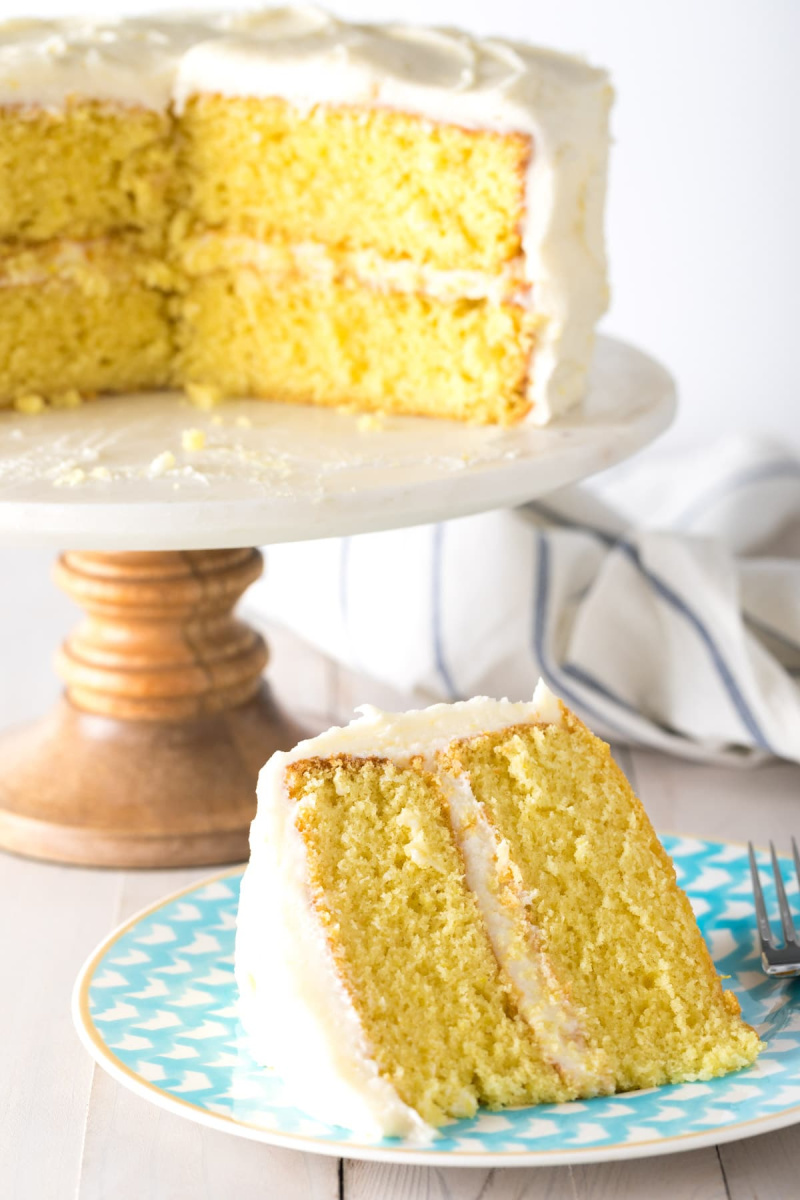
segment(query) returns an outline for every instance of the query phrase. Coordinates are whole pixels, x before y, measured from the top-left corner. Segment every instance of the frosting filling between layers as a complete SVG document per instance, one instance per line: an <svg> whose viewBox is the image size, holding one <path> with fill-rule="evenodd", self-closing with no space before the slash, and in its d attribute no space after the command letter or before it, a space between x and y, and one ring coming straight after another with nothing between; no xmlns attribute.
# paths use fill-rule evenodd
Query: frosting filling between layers
<svg viewBox="0 0 800 1200"><path fill-rule="evenodd" d="M175 287L175 274L164 260L138 247L135 242L107 237L83 240L61 239L36 244L0 245L0 289L35 286L55 281L75 283L86 288L102 289L102 279L127 277L133 274L144 284L166 293Z"/></svg>
<svg viewBox="0 0 800 1200"><path fill-rule="evenodd" d="M510 978L517 994L520 1012L534 1032L546 1059L558 1070L564 1080L584 1095L613 1090L613 1078L602 1050L589 1046L578 1009L565 993L541 944L541 935L527 912L528 901L519 871L510 856L510 846L496 831L463 775L455 777L443 771L439 775L448 803L451 826L465 863L467 882L477 901L499 966Z"/></svg>
<svg viewBox="0 0 800 1200"><path fill-rule="evenodd" d="M208 232L188 239L176 254L161 258L137 248L136 243L108 237L79 240L65 238L31 245L0 246L0 287L30 286L56 278L70 278L86 269L111 272L131 263L148 266L154 286L173 291L183 273L193 278L218 272L244 268L277 283L296 277L305 278L320 286L349 281L376 291L419 294L447 303L462 300L484 300L493 305L509 304L530 309L530 293L520 276L518 263L513 263L499 274L474 270L444 270L405 260L389 260L372 251L334 252L324 244L268 242L243 236Z"/></svg>
<svg viewBox="0 0 800 1200"><path fill-rule="evenodd" d="M560 987L525 910L525 896L511 864L508 845L499 839L465 781L436 770L435 756L452 742L515 725L560 723L563 714L559 702L541 682L531 704L482 699L397 715L366 707L349 727L335 728L298 745L292 752L275 754L260 774L258 813L251 830L251 860L244 877L238 920L236 970L241 996L241 1015L259 1060L274 1067L304 1095L303 1106L321 1119L392 1135L430 1136L431 1130L378 1073L351 1000L336 973L333 957L312 908L305 847L295 823L296 812L285 785L286 767L293 762L336 755L387 758L403 766L420 759L437 774L448 799L452 830L465 862L467 884L478 902L499 967L512 981L521 1013L534 1032L544 1055L568 1083L583 1094L608 1090L611 1082L601 1053L586 1044L578 1012Z"/></svg>
<svg viewBox="0 0 800 1200"><path fill-rule="evenodd" d="M245 236L215 232L201 234L187 240L180 252L180 260L187 273L193 276L236 267L250 268L261 275L279 279L293 275L308 276L321 286L349 278L373 290L421 294L445 302L463 300L486 300L493 304L509 303L528 308L532 307L530 290L521 273L521 260L516 260L497 273L474 270L442 269L405 259L388 259L371 250L334 251L324 244L311 242L297 243L269 242Z"/></svg>

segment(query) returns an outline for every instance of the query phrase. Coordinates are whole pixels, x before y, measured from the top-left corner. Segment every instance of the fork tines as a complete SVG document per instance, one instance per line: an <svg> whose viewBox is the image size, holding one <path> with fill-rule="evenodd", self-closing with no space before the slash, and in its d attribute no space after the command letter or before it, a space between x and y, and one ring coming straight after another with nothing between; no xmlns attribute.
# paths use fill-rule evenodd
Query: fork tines
<svg viewBox="0 0 800 1200"><path fill-rule="evenodd" d="M748 844L750 867L763 967L768 975L800 975L800 947L774 846L770 841L770 854L781 922L784 945L779 947L774 938L768 916L752 842ZM792 837L792 850L796 874L800 885L800 854L796 840Z"/></svg>

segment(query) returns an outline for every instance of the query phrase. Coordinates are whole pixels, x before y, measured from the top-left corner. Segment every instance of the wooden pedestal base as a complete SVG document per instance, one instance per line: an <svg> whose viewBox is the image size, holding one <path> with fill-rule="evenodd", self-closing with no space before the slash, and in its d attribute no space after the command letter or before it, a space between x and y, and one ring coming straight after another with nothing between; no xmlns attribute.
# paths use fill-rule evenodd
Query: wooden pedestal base
<svg viewBox="0 0 800 1200"><path fill-rule="evenodd" d="M247 833L254 813L256 773L274 750L292 746L304 733L277 709L261 676L268 655L261 636L233 616L235 601L263 569L260 553L249 549L187 553L67 554L58 561L56 580L87 610L87 619L64 644L57 662L67 690L58 707L40 722L0 737L0 847L34 857L85 865L125 867L184 866L238 861L247 857Z"/></svg>

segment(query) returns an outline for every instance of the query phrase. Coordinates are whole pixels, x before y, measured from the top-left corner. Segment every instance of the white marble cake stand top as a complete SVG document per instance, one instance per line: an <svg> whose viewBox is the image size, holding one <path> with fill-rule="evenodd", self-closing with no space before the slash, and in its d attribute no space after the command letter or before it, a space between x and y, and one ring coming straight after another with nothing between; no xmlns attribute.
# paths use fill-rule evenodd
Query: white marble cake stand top
<svg viewBox="0 0 800 1200"><path fill-rule="evenodd" d="M622 342L602 337L598 342L588 396L582 408L552 426L504 429L417 418L386 417L375 430L358 415L254 400L230 401L210 412L200 411L177 393L116 396L77 410L48 411L36 417L0 412L0 544L117 551L213 549L344 535L419 524L517 504L578 480L626 458L665 430L675 412L673 380L657 362ZM205 447L196 451L183 449L183 433L193 428L205 432Z"/></svg>

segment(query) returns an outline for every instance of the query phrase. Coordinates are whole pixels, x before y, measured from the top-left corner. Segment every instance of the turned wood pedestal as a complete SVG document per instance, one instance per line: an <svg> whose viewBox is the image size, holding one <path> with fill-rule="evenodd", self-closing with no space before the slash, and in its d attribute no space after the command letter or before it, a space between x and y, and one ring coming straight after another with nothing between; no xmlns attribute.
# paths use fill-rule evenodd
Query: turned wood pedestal
<svg viewBox="0 0 800 1200"><path fill-rule="evenodd" d="M43 720L0 736L0 847L37 858L94 866L159 867L223 863L247 858L247 832L255 810L255 786L259 769L274 750L293 746L304 733L277 709L261 676L268 657L264 639L232 614L238 598L262 572L262 557L255 548L187 552L67 553L57 561L56 582L86 611L86 617L61 648L56 665L66 687L59 705Z"/></svg>

